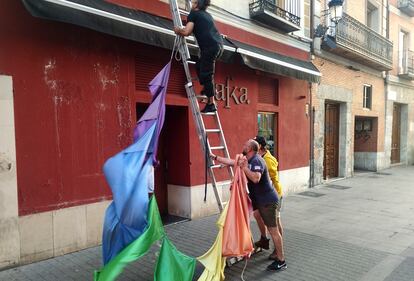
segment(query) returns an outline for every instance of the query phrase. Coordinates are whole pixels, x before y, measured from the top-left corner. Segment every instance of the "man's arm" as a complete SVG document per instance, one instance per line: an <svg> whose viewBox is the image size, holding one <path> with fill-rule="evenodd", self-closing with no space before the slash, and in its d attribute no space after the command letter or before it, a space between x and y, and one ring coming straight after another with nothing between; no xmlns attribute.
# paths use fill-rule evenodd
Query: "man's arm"
<svg viewBox="0 0 414 281"><path fill-rule="evenodd" d="M260 172L256 172L252 171L246 166L242 167L246 175L252 182L257 183L259 182L261 178L261 174Z"/></svg>
<svg viewBox="0 0 414 281"><path fill-rule="evenodd" d="M217 161L221 163L226 165L233 166L235 164L235 160L234 159L226 158L212 154L211 153L210 157L212 160Z"/></svg>
<svg viewBox="0 0 414 281"><path fill-rule="evenodd" d="M174 31L177 35L184 36L190 36L188 35L192 34L194 27L194 23L192 22L187 22L186 26L183 28L178 27L174 27Z"/></svg>

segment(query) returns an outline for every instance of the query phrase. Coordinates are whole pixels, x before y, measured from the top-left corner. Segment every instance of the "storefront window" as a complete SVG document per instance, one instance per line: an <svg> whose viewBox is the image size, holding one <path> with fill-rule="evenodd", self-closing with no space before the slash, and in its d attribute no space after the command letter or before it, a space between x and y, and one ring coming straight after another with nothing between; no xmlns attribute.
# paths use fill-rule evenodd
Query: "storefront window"
<svg viewBox="0 0 414 281"><path fill-rule="evenodd" d="M272 155L276 155L277 151L277 137L275 133L276 132L277 132L276 128L277 122L277 116L275 113L259 112L258 115L258 135L265 137L266 140L268 145L268 148L272 154Z"/></svg>

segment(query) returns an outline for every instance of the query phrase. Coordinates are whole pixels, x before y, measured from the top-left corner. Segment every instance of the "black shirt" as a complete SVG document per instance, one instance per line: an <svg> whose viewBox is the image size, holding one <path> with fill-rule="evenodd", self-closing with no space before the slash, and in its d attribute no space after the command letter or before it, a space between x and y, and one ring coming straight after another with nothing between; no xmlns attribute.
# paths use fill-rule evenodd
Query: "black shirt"
<svg viewBox="0 0 414 281"><path fill-rule="evenodd" d="M192 10L188 16L187 20L194 23L193 33L197 40L198 44L200 48L207 48L223 44L222 38L217 29L214 23L212 16L207 12L203 10Z"/></svg>
<svg viewBox="0 0 414 281"><path fill-rule="evenodd" d="M251 199L253 204L257 206L261 206L266 205L272 203L278 203L278 197L272 185L266 165L264 159L257 154L248 160L249 169L254 172L261 172L261 177L259 183L254 183L248 178L248 183L249 195Z"/></svg>

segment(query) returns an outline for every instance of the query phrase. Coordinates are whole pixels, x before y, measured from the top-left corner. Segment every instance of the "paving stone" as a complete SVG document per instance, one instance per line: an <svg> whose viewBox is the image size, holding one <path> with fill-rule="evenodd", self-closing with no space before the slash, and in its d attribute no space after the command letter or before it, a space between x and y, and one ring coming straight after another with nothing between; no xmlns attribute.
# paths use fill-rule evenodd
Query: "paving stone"
<svg viewBox="0 0 414 281"><path fill-rule="evenodd" d="M411 258L406 258L393 272L384 280L386 281L414 281L414 258L409 257Z"/></svg>
<svg viewBox="0 0 414 281"><path fill-rule="evenodd" d="M245 280L260 281L274 280L287 281L351 281L364 280L383 265L389 266L388 260L393 261L394 265L381 279L376 281L414 281L413 233L414 209L411 201L414 196L412 185L414 181L414 166L389 169L389 175L382 176L380 181L371 178L373 173L359 176L334 183L342 188L330 188L325 186L323 197L289 196L285 197L285 207L282 213L284 227L284 244L286 260L288 265L287 270L275 273L266 271L266 266L272 262L267 259L269 250L254 255L248 261L244 274ZM102 266L101 246L20 267L0 271L0 281L24 280L29 281L70 280L92 280L94 271ZM218 215L166 226L166 233L177 249L190 256L196 257L205 253L212 245L218 232L216 224ZM160 242L149 249L149 253L136 262L128 265L118 280L137 280L141 281L152 280L157 254L160 250ZM225 269L226 280L240 280L245 263L243 261ZM200 276L205 268L197 262L194 281ZM252 230L255 238L259 236L257 227L253 221ZM311 193L321 194L316 187ZM342 187L352 187L345 190ZM393 196L389 197L391 191Z"/></svg>

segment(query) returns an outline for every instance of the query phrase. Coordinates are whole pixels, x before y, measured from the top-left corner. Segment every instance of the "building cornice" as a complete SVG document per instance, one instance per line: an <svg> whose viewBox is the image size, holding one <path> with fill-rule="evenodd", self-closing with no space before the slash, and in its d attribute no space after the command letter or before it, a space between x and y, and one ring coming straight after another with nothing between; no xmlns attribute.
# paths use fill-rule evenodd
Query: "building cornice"
<svg viewBox="0 0 414 281"><path fill-rule="evenodd" d="M389 75L388 80L388 84L394 86L402 87L410 89L414 89L414 83L400 78L397 76L393 75Z"/></svg>
<svg viewBox="0 0 414 281"><path fill-rule="evenodd" d="M343 66L351 70L364 72L382 79L384 79L382 71L379 71L366 66L359 63L331 53L327 51L321 50L315 50L315 55L321 59L324 59L336 64Z"/></svg>

